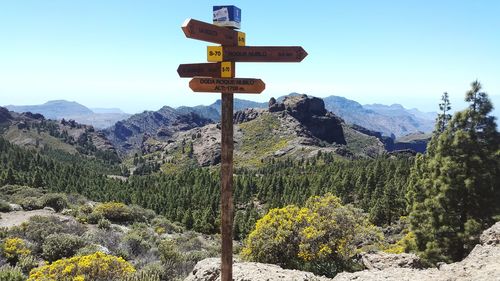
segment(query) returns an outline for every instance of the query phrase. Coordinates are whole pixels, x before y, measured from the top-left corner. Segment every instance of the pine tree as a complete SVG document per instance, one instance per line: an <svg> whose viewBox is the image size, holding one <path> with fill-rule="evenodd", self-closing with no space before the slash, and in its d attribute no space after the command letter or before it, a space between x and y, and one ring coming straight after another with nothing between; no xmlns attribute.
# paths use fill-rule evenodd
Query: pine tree
<svg viewBox="0 0 500 281"><path fill-rule="evenodd" d="M466 95L466 101L470 103L468 108L455 114L443 131L437 129L428 145L428 154L424 156L418 156L412 171L408 195L412 204L411 217L411 224L416 236L418 249L423 252L424 258L433 263L443 260L448 262L462 260L477 242L480 231L493 223L493 218L499 211L500 188L498 184L500 173L500 137L497 131L494 117L488 115L492 109L492 105L486 93L481 92L481 85L476 81L472 83L472 88Z"/></svg>
<svg viewBox="0 0 500 281"><path fill-rule="evenodd" d="M441 98L442 102L439 105L440 112L438 115L436 122L436 128L440 133L444 131L448 123L451 119L451 114L449 114L449 113L451 109L451 104L449 100L448 92L444 92Z"/></svg>

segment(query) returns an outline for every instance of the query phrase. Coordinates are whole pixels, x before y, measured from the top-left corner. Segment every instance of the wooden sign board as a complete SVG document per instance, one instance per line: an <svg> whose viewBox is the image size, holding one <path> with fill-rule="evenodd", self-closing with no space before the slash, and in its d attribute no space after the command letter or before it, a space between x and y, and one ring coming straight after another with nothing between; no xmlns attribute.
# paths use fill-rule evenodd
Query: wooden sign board
<svg viewBox="0 0 500 281"><path fill-rule="evenodd" d="M195 92L205 92L228 93L253 93L258 94L262 92L265 88L265 83L261 79L243 78L194 78L189 82L189 87Z"/></svg>
<svg viewBox="0 0 500 281"><path fill-rule="evenodd" d="M245 40L245 34L242 32L235 31L231 29L222 27L196 20L192 19L187 19L181 27L186 37L199 40L220 44L225 45L229 45L244 46Z"/></svg>
<svg viewBox="0 0 500 281"><path fill-rule="evenodd" d="M229 78L233 76L234 70L234 62L218 62L216 63L207 63L185 64L180 64L177 70L179 76L183 78L200 77L225 78Z"/></svg>
<svg viewBox="0 0 500 281"><path fill-rule="evenodd" d="M302 47L296 46L287 47L267 46L261 46L257 47L251 46L207 46L207 60L210 62L229 61L238 62L301 62L308 54Z"/></svg>

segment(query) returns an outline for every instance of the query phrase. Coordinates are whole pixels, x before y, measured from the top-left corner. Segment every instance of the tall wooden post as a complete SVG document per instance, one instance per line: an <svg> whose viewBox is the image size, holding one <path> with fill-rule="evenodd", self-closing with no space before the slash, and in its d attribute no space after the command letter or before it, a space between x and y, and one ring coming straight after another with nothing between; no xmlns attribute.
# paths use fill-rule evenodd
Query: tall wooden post
<svg viewBox="0 0 500 281"><path fill-rule="evenodd" d="M222 97L221 142L221 158L222 162L221 167L221 227L222 245L221 268L221 281L232 281L232 262L233 240L232 236L233 220L233 146L233 93L222 93L221 97Z"/></svg>
<svg viewBox="0 0 500 281"><path fill-rule="evenodd" d="M233 272L232 267L233 235L232 237L234 208L233 203L233 105L234 93L261 93L265 88L265 84L261 79L243 78L235 79L235 62L301 62L308 54L300 47L278 47L274 46L260 47L245 47L245 33L236 31L231 28L239 28L239 23L241 19L241 11L236 6L214 6L214 19L219 25L221 20L231 18L230 22L223 22L223 27L191 19L187 19L181 27L186 37L219 44L223 46L207 46L207 60L215 63L187 64L180 64L177 70L180 77L193 77L188 86L195 92L208 92L221 93L222 106L221 111L221 219L221 281L232 281ZM222 17L216 19L216 10L224 11Z"/></svg>

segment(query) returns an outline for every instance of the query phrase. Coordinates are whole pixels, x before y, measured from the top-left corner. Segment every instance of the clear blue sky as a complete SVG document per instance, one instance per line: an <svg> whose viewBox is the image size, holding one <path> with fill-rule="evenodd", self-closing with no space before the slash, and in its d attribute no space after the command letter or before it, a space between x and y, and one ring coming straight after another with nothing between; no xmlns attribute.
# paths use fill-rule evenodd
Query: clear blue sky
<svg viewBox="0 0 500 281"><path fill-rule="evenodd" d="M225 2L213 1L49 0L0 1L0 105L15 104L36 104L55 99L74 100L90 107L119 107L131 113L166 106L208 104L218 99L218 94L191 93L188 87L188 79L180 79L175 71L179 63L206 62L206 47L209 43L185 38L180 26L189 17L210 22L212 5L233 3L242 9L242 29L247 35L247 45L302 45L310 54L301 64L251 63L237 65L237 76L262 78L268 87L261 95L240 95L236 97L264 101L271 97L297 92L320 96L339 95L364 103L400 103L407 107L416 107L428 111L435 110L442 91L449 91L453 104L458 105L471 81L479 78L487 92L497 100L500 95L500 1L461 1L457 0L439 1L262 1L258 0Z"/></svg>

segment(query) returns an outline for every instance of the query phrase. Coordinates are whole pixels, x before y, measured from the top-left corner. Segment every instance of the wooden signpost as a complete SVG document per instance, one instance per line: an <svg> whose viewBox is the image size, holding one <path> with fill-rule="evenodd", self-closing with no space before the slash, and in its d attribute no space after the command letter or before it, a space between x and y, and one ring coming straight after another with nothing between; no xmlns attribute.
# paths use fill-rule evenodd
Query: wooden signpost
<svg viewBox="0 0 500 281"><path fill-rule="evenodd" d="M265 84L261 79L243 78L206 78L202 77L200 78L194 78L190 81L189 86L194 92L205 92L228 93L253 93L258 94L262 92L265 88Z"/></svg>
<svg viewBox="0 0 500 281"><path fill-rule="evenodd" d="M234 63L230 62L220 62L216 63L209 63L187 64L183 64L179 65L177 71L180 77L184 78L201 77L226 78L232 77L233 75Z"/></svg>
<svg viewBox="0 0 500 281"><path fill-rule="evenodd" d="M263 80L250 78L235 78L235 62L300 62L307 56L307 52L300 46L284 47L265 46L257 47L245 47L246 40L245 33L236 31L230 28L239 28L241 12L236 6L214 6L214 22L224 27L188 18L181 27L187 38L195 39L219 44L223 46L207 46L207 60L212 63L180 64L177 70L180 77L188 77L193 79L189 83L189 87L195 92L214 92L221 93L222 102L221 117L221 259L221 281L232 281L233 221L233 138L233 93L259 94L266 88Z"/></svg>
<svg viewBox="0 0 500 281"><path fill-rule="evenodd" d="M307 56L307 52L301 47L282 47L262 46L256 47L234 46L236 47L228 46L207 46L207 60L210 62L231 61L238 62L300 62Z"/></svg>

